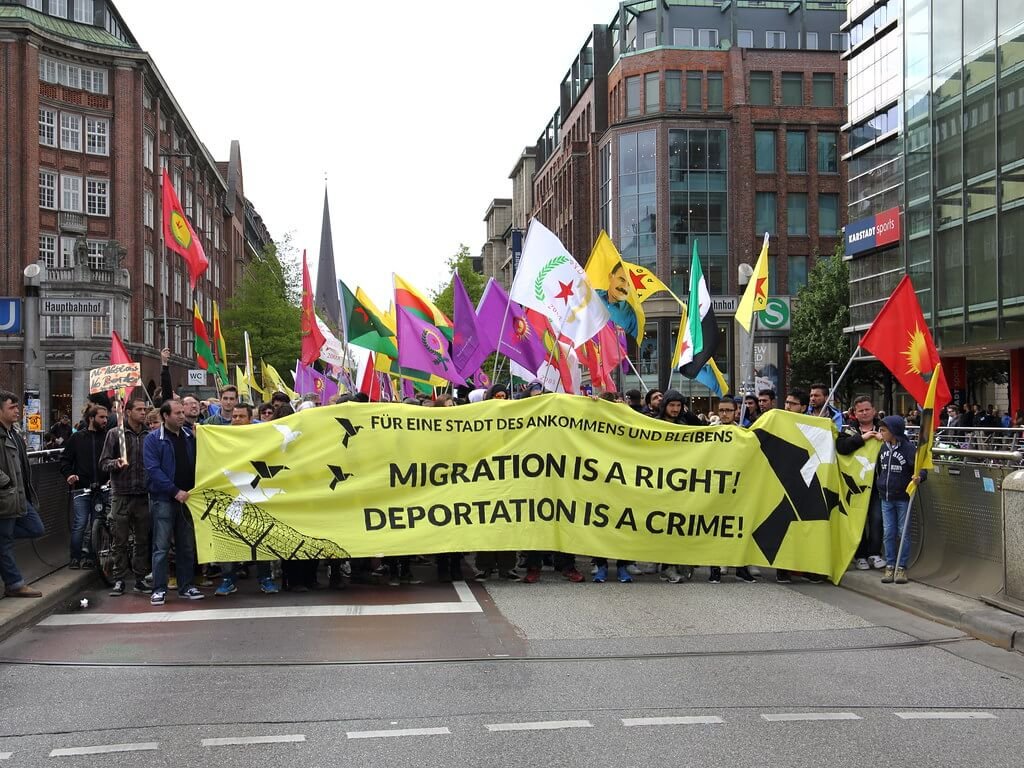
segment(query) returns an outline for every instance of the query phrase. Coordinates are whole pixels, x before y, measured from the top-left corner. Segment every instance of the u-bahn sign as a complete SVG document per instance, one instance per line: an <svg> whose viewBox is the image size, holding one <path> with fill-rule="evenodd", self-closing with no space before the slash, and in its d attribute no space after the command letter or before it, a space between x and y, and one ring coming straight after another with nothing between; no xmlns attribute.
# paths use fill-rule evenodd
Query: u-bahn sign
<svg viewBox="0 0 1024 768"><path fill-rule="evenodd" d="M17 334L21 333L21 299L17 297L4 297L0 299L0 333L7 334Z"/></svg>
<svg viewBox="0 0 1024 768"><path fill-rule="evenodd" d="M40 298L40 314L46 316L78 316L101 317L109 314L109 301L105 299L95 299L64 297Z"/></svg>

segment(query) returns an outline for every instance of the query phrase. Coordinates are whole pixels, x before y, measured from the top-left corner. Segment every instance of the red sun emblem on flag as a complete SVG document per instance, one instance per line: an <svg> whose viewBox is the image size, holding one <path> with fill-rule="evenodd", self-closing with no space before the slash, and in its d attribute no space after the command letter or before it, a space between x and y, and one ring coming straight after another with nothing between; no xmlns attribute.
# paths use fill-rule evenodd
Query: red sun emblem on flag
<svg viewBox="0 0 1024 768"><path fill-rule="evenodd" d="M518 317L513 319L511 327L512 334L516 343L520 342L530 334L530 327L525 318L526 317Z"/></svg>

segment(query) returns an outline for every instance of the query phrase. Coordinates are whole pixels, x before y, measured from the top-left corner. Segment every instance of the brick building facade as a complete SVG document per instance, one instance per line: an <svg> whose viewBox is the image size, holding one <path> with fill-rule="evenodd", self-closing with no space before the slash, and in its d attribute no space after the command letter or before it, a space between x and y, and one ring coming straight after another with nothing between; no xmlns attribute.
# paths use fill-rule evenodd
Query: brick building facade
<svg viewBox="0 0 1024 768"><path fill-rule="evenodd" d="M40 391L44 424L47 428L58 411L76 413L86 398L88 370L108 363L111 329L122 335L147 384L159 383L159 348L171 348L174 386L185 383L185 369L195 367L191 327L192 301L197 302L206 321L210 322L214 300L223 306L236 287L246 260L246 209L238 144L232 143L230 162L218 165L195 132L151 58L138 45L114 7L108 0L56 4L48 0L0 1L0 73L4 118L0 123L5 156L0 169L0 246L3 250L0 294L14 298L39 296L41 308L47 299L79 297L105 299L108 313L98 316L41 315L33 331L35 317L25 316L21 334L0 336L0 378L7 389ZM211 264L191 293L184 261L171 251L162 252L161 170L165 168ZM32 277L23 271L32 264L40 268ZM33 301L25 300L26 315L33 315Z"/></svg>

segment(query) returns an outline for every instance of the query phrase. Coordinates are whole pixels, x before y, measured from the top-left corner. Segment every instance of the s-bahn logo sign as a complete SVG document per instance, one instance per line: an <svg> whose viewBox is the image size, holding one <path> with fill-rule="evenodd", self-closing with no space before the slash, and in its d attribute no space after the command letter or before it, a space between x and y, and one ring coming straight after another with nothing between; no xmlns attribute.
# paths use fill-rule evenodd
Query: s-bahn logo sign
<svg viewBox="0 0 1024 768"><path fill-rule="evenodd" d="M846 256L852 256L887 245L899 242L901 234L900 223L900 208L895 207L870 217L858 220L847 225L845 229L845 250Z"/></svg>

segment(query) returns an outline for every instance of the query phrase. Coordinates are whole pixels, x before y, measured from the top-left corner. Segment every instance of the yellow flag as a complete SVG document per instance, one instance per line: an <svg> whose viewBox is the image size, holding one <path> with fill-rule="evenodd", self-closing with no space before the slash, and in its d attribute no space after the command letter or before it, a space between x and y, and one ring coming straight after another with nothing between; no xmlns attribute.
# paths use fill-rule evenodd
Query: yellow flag
<svg viewBox="0 0 1024 768"><path fill-rule="evenodd" d="M396 327L393 312L390 316L380 311L379 309L361 287L357 287L355 294L356 299L391 331L396 333Z"/></svg>
<svg viewBox="0 0 1024 768"><path fill-rule="evenodd" d="M678 303L684 304L655 274L645 267L623 261L624 266L638 298L641 303L645 301L650 297L660 292L668 292Z"/></svg>
<svg viewBox="0 0 1024 768"><path fill-rule="evenodd" d="M241 368L235 365L235 383L239 397L242 402L253 402L252 395L248 384L248 380Z"/></svg>
<svg viewBox="0 0 1024 768"><path fill-rule="evenodd" d="M767 306L769 288L768 281L768 256L769 234L765 233L763 245L749 282L737 309L735 319L748 333L752 327L753 313L763 311Z"/></svg>
<svg viewBox="0 0 1024 768"><path fill-rule="evenodd" d="M670 369L674 371L678 368L682 352L682 345L685 338L688 315L687 305L681 303L682 308L680 321L671 364Z"/></svg>
<svg viewBox="0 0 1024 768"><path fill-rule="evenodd" d="M287 386L281 376L272 365L267 364L261 358L262 373L264 389L265 394L269 390L270 392L279 391L286 393L291 400L298 400L299 396L293 389Z"/></svg>
<svg viewBox="0 0 1024 768"><path fill-rule="evenodd" d="M585 268L587 278L605 305L614 323L639 342L643 339L645 323L645 315L635 286L616 248L606 233L602 230L596 241Z"/></svg>
<svg viewBox="0 0 1024 768"><path fill-rule="evenodd" d="M915 456L914 477L918 477L925 470L934 469L932 450L935 428L935 404L937 385L941 377L941 363L937 363L932 373L926 397L921 414L921 422L918 437L918 444ZM918 484L912 482L907 489L907 493L912 496L917 489Z"/></svg>

